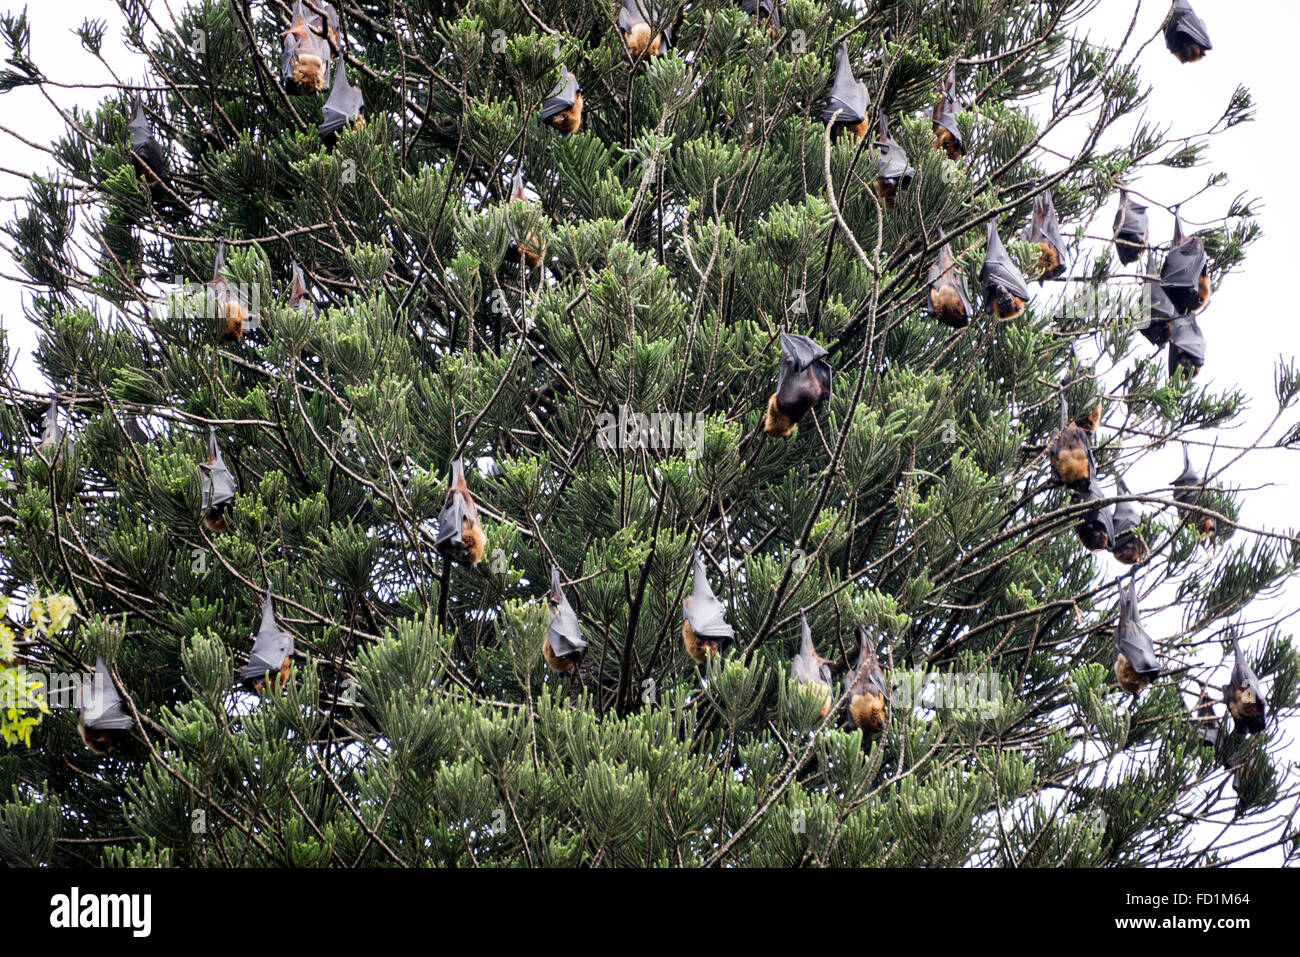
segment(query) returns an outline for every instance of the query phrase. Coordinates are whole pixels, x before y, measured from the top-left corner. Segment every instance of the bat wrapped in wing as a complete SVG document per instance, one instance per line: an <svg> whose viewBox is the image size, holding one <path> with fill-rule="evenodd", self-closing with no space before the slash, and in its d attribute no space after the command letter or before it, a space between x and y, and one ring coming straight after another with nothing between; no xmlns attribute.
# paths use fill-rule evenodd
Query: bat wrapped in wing
<svg viewBox="0 0 1300 957"><path fill-rule="evenodd" d="M312 299L306 286L304 276L301 267L295 263L293 267L293 275L288 308L308 316L316 316L319 311L317 305Z"/></svg>
<svg viewBox="0 0 1300 957"><path fill-rule="evenodd" d="M963 139L957 120L963 109L955 94L956 72L954 67L940 84L937 90L937 101L932 112L932 124L935 147L943 149L950 160L955 161L961 159L965 152Z"/></svg>
<svg viewBox="0 0 1300 957"><path fill-rule="evenodd" d="M758 22L768 22L770 33L774 36L780 28L780 0L739 0L739 9Z"/></svg>
<svg viewBox="0 0 1300 957"><path fill-rule="evenodd" d="M1234 728L1237 733L1259 734L1265 730L1267 714L1267 701L1259 681L1242 652L1239 643L1238 637L1234 631L1233 638L1234 664L1228 685L1223 688L1224 700L1228 710L1234 720Z"/></svg>
<svg viewBox="0 0 1300 957"><path fill-rule="evenodd" d="M516 237L511 240L508 250L509 257L517 260L527 269L535 269L543 265L538 237L530 233L521 238ZM525 191L523 174L521 169L515 173L511 181L509 202L530 202Z"/></svg>
<svg viewBox="0 0 1300 957"><path fill-rule="evenodd" d="M452 561L476 566L482 558L486 542L485 535L479 520L476 504L466 482L463 459L457 459L451 462L451 480L445 503L438 516L438 531L435 543L436 550L446 558Z"/></svg>
<svg viewBox="0 0 1300 957"><path fill-rule="evenodd" d="M233 506L237 490L235 478L226 465L216 439L215 427L209 426L209 459L199 465L201 473L201 512L204 525L215 533L225 531L227 526L227 513Z"/></svg>
<svg viewBox="0 0 1300 957"><path fill-rule="evenodd" d="M866 733L876 733L884 730L888 720L888 696L883 673L875 652L874 644L865 627L858 623L856 629L859 640L859 653L856 666L848 684L848 716L855 726Z"/></svg>
<svg viewBox="0 0 1300 957"><path fill-rule="evenodd" d="M331 4L322 0L313 0L313 5L323 12L324 16L308 8L301 0L295 0L290 12L290 28L283 33L281 76L286 91L292 94L315 94L325 90L333 52L338 50L338 13Z"/></svg>
<svg viewBox="0 0 1300 957"><path fill-rule="evenodd" d="M144 109L142 98L135 96L133 112L129 127L132 137L132 162L138 174L150 189L152 199L157 200L166 195L167 191L163 183L167 173L166 159L161 146L155 137Z"/></svg>
<svg viewBox="0 0 1300 957"><path fill-rule="evenodd" d="M93 682L89 688L83 685L77 689L78 729L84 743L93 753L106 754L119 748L134 725L134 719L125 711L122 698L114 684L102 657L97 657Z"/></svg>
<svg viewBox="0 0 1300 957"><path fill-rule="evenodd" d="M1120 606L1115 638L1114 659L1114 672L1121 688L1131 694L1138 694L1160 675L1160 667L1152 640L1141 625L1133 576L1130 574L1126 591L1124 584L1120 584Z"/></svg>
<svg viewBox="0 0 1300 957"><path fill-rule="evenodd" d="M279 685L283 687L291 671L294 642L292 634L280 628L274 614L271 586L268 584L263 604L260 625L255 635L249 661L240 671L240 681L250 690L261 696L268 676L274 680L278 675Z"/></svg>
<svg viewBox="0 0 1300 957"><path fill-rule="evenodd" d="M780 371L776 390L769 398L763 424L765 434L775 438L786 438L793 434L797 424L809 410L820 406L831 394L831 369L825 358L828 352L808 337L781 332L780 336L781 352Z"/></svg>
<svg viewBox="0 0 1300 957"><path fill-rule="evenodd" d="M1188 0L1176 0L1165 28L1164 34L1168 49L1183 63L1200 61L1212 47L1206 26L1194 11Z"/></svg>
<svg viewBox="0 0 1300 957"><path fill-rule="evenodd" d="M1149 221L1147 207L1131 199L1128 191L1122 189L1120 193L1120 201L1113 227L1113 234L1117 255L1122 264L1129 265L1136 261L1147 247L1149 240Z"/></svg>
<svg viewBox="0 0 1300 957"><path fill-rule="evenodd" d="M1180 317L1182 313L1172 302L1162 286L1155 268L1154 252L1149 252L1143 289L1143 303L1144 323L1138 327L1138 331L1156 347L1164 347L1169 341L1171 324L1173 320Z"/></svg>
<svg viewBox="0 0 1300 957"><path fill-rule="evenodd" d="M836 51L836 68L829 93L818 117L825 123L833 124L832 135L836 136L847 130L859 139L866 135L868 123L867 114L871 101L865 84L854 77L846 43L841 42Z"/></svg>
<svg viewBox="0 0 1300 957"><path fill-rule="evenodd" d="M543 102L540 113L540 120L568 136L577 132L581 125L583 109L583 99L576 75L569 71L562 62L559 67L560 78L557 85Z"/></svg>
<svg viewBox="0 0 1300 957"><path fill-rule="evenodd" d="M1049 448L1050 465L1054 479L1061 484L1077 492L1086 492L1096 476L1096 471L1090 439L1100 420L1102 407L1099 401L1087 415L1070 422L1064 392L1058 395L1060 410L1060 427Z"/></svg>
<svg viewBox="0 0 1300 957"><path fill-rule="evenodd" d="M225 259L224 248L225 241L223 237L219 241L213 269L213 278L206 286L207 312L217 318L223 341L239 341L253 320L244 290L231 285L224 276Z"/></svg>
<svg viewBox="0 0 1300 957"><path fill-rule="evenodd" d="M1208 259L1202 240L1199 236L1185 236L1182 229L1181 218L1175 209L1175 229L1172 247L1161 270L1160 284L1174 306L1182 312L1197 312L1205 307L1210 297L1211 291L1208 275Z"/></svg>
<svg viewBox="0 0 1300 957"><path fill-rule="evenodd" d="M647 0L624 0L617 22L618 27L625 43L629 55L634 61L643 55L652 56L664 55L672 41L670 24L662 24L658 33L654 32L653 23L659 16L654 6Z"/></svg>
<svg viewBox="0 0 1300 957"><path fill-rule="evenodd" d="M327 147L333 146L343 128L351 124L360 125L362 121L361 112L364 100L361 90L350 83L347 74L346 62L340 59L330 94L322 108L322 121L317 127L318 136Z"/></svg>
<svg viewBox="0 0 1300 957"><path fill-rule="evenodd" d="M902 146L890 136L887 117L882 110L878 119L877 136L873 144L879 155L879 159L874 188L885 207L891 210L895 208L899 192L907 190L910 185L915 173Z"/></svg>
<svg viewBox="0 0 1300 957"><path fill-rule="evenodd" d="M937 320L953 328L963 328L968 325L973 310L966 285L965 277L957 272L955 260L949 243L945 242L939 249L937 261L928 269L927 276L931 313Z"/></svg>
<svg viewBox="0 0 1300 957"><path fill-rule="evenodd" d="M64 432L59 420L59 409L57 395L51 401L43 418L41 440L39 446L40 450L47 453L59 444L63 438Z"/></svg>
<svg viewBox="0 0 1300 957"><path fill-rule="evenodd" d="M1169 344L1169 374L1173 377L1181 368L1190 378L1195 378L1205 362L1207 344L1194 315L1186 315L1174 320L1170 323Z"/></svg>
<svg viewBox="0 0 1300 957"><path fill-rule="evenodd" d="M1113 538L1111 546L1112 555L1120 562L1127 565L1133 565L1144 557L1142 543L1135 530L1140 523L1141 515L1136 502L1127 501L1114 504L1112 522ZM1131 494L1122 477L1116 475L1117 494L1122 495Z"/></svg>
<svg viewBox="0 0 1300 957"><path fill-rule="evenodd" d="M1173 498L1176 502L1187 505L1199 505L1204 487L1204 481L1190 461L1187 445L1183 442L1184 462L1184 471L1171 483L1174 489ZM1191 517L1191 521L1202 534L1213 535L1215 531L1215 519L1211 516L1198 513L1188 513Z"/></svg>
<svg viewBox="0 0 1300 957"><path fill-rule="evenodd" d="M697 552L694 559L694 577L692 593L683 600L683 623L682 630L685 647L692 660L699 664L704 663L709 656L721 652L734 636L734 630L725 620L725 606L715 595L709 584L703 557Z"/></svg>
<svg viewBox="0 0 1300 957"><path fill-rule="evenodd" d="M1050 190L1035 196L1031 223L1025 230L1024 239L1037 245L1041 251L1037 267L1040 272L1040 286L1047 280L1060 278L1066 271L1065 256L1065 244L1059 229L1059 224Z"/></svg>
<svg viewBox="0 0 1300 957"><path fill-rule="evenodd" d="M1098 506L1084 514L1074 530L1083 546L1091 551L1108 550L1115 539L1112 508L1108 506ZM1092 503L1104 500L1105 496L1098 481L1093 477L1085 491L1071 493L1075 503Z"/></svg>
<svg viewBox="0 0 1300 957"><path fill-rule="evenodd" d="M1013 319L1023 314L1030 293L1023 276L1006 251L998 234L996 218L988 222L986 256L980 272L980 280L985 310L1003 321Z"/></svg>
<svg viewBox="0 0 1300 957"><path fill-rule="evenodd" d="M1218 745L1223 734L1222 722L1215 713L1208 691L1208 687L1203 681L1198 699L1192 710L1192 717L1198 731L1198 735L1203 745L1213 748Z"/></svg>
<svg viewBox="0 0 1300 957"><path fill-rule="evenodd" d="M546 597L552 616L542 647L544 660L552 670L562 673L569 671L582 660L588 644L582 637L578 618L563 591L558 566L552 565L551 588Z"/></svg>
<svg viewBox="0 0 1300 957"><path fill-rule="evenodd" d="M806 615L801 611L800 620L801 636L799 648L791 663L790 680L816 689L824 695L824 702L819 715L825 717L833 702L831 662L817 654Z"/></svg>

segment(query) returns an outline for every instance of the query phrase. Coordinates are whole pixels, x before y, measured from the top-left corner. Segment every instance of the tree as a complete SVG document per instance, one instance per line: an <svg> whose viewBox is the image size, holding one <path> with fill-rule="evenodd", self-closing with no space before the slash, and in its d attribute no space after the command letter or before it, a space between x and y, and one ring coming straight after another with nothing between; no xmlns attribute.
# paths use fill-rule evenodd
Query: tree
<svg viewBox="0 0 1300 957"><path fill-rule="evenodd" d="M121 747L101 757L81 747L74 712L55 708L0 764L0 853L6 861L112 864L1128 865L1233 859L1239 830L1198 824L1265 821L1250 850L1294 846L1295 783L1278 764L1278 718L1296 705L1297 652L1278 626L1249 627L1241 611L1295 572L1296 537L1237 524L1240 492L1216 481L1222 458L1176 501L1169 486L1116 496L1111 478L1150 450L1191 437L1196 467L1247 394L1214 391L1136 350L1144 271L1117 264L1108 221L1119 183L1154 209L1173 202L1141 192L1144 168L1197 166L1205 150L1146 122L1114 146L1104 138L1143 101L1138 36L1114 50L1089 42L1086 0L786 2L772 21L720 0L641 8L672 41L632 59L612 2L341 3L338 42L363 115L327 145L315 129L324 94L286 93L278 67L290 3L193 2L170 24L137 0L120 0L130 45L148 61L148 81L114 90L95 113L75 113L8 234L28 288L46 388L8 378L0 428L12 481L0 494L4 592L63 591L77 601L77 626L21 650L28 667L87 672L103 656L136 726ZM1110 673L1123 566L1084 549L1072 529L1099 506L1052 483L1047 463L1062 400L1072 416L1104 403L1091 443L1105 498L1142 509L1139 601L1162 674L1135 698ZM991 222L1019 272L1039 278L1039 247L1021 239L1036 199L1050 192L1068 237L1069 272L1041 285L1020 318L948 328L926 314L926 273L946 241L974 294ZM875 136L837 135L818 118L840 44L911 168L890 209L874 191ZM1224 733L1208 748L1197 680L1219 684L1235 625L1276 713L1259 737ZM762 433L785 332L806 335L827 351L832 394L783 440ZM453 460L462 458L487 542L477 567L447 561L435 548ZM736 637L698 667L683 648L681 619L697 553ZM858 660L860 623L891 685L887 725L876 735L845 725L847 689ZM254 694L239 683L269 585L275 624L294 635L293 669ZM1249 203L1235 202L1200 232L1213 284L1240 265L1257 232ZM542 661L552 564L588 644L580 665L557 674ZM834 703L787 678L804 617L834 676ZM585 106L581 130L567 137L538 118L563 65L575 74ZM930 109L952 68L965 157L935 149ZM238 490L218 522L202 522L210 428ZM167 156L160 183L132 165L133 90ZM27 19L8 15L9 87L51 82L26 53ZM35 452L52 392L68 425L55 456ZM1275 391L1281 417L1300 396L1300 372L1280 364ZM1082 131L1068 157L1041 147L1069 119ZM1250 118L1250 94L1240 88L1213 133ZM296 264L320 309L289 297ZM106 26L87 21L80 42L96 55Z"/></svg>

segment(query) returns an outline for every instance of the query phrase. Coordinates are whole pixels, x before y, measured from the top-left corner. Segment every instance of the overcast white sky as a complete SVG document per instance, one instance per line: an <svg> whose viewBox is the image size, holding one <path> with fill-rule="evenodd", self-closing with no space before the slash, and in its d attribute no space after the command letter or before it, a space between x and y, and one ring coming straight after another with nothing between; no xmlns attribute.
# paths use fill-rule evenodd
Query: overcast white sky
<svg viewBox="0 0 1300 957"><path fill-rule="evenodd" d="M1265 236L1250 249L1245 270L1226 279L1200 322L1210 349L1199 381L1222 389L1237 384L1252 396L1251 407L1235 430L1216 433L1221 444L1244 445L1256 440L1276 411L1272 382L1278 356L1294 357L1300 344L1300 324L1293 309L1278 310L1274 276L1285 282L1298 272L1294 234L1284 224L1300 222L1300 197L1295 187L1294 108L1286 101L1300 27L1300 5L1291 0L1194 0L1195 8L1207 24L1215 47L1201 64L1181 65L1157 38L1141 58L1142 80L1155 88L1146 104L1148 115L1171 125L1173 135L1201 134L1221 114L1238 82L1251 89L1258 117L1213 140L1208 166L1192 170L1155 170L1144 173L1135 187L1170 204L1199 190L1211 170L1226 170L1230 180L1184 208L1185 219L1199 223L1219 216L1238 192L1264 198L1259 217ZM60 105L91 108L109 92L92 86L114 81L78 44L70 30L88 16L109 22L104 51L124 82L144 79L144 62L121 45L118 7L107 0L87 2L30 5L32 58L55 82L92 85L48 90ZM1251 527L1300 528L1300 506L1295 499L1297 453L1279 449L1254 452L1219 479L1224 484L1260 488L1246 496L1240 522ZM29 355L35 339L22 317L18 272L6 253L0 252L0 325L9 331L22 383L35 389L42 381ZM63 131L59 120L38 90L22 88L3 95L4 123L34 143L48 143ZM27 185L10 171L46 170L49 157L0 132L0 215L8 222ZM1128 473L1128 483L1136 492L1164 487L1182 469L1181 452L1174 446L1149 454ZM1097 37L1118 41L1134 12L1134 0L1103 0L1088 22ZM1281 594L1261 600L1249 609L1250 618L1281 617L1300 606L1300 590L1293 584ZM1143 0L1136 37L1151 37L1169 9L1166 0ZM1166 242L1172 232L1172 216L1152 209L1152 241ZM1203 435L1204 446L1193 446L1193 462L1203 468L1215 435ZM1074 129L1066 126L1048 145L1070 152ZM1281 436L1297 419L1293 411L1269 435L1267 445ZM167 22L166 4L156 4L158 17ZM1097 221L1109 225L1112 213L1107 209Z"/></svg>

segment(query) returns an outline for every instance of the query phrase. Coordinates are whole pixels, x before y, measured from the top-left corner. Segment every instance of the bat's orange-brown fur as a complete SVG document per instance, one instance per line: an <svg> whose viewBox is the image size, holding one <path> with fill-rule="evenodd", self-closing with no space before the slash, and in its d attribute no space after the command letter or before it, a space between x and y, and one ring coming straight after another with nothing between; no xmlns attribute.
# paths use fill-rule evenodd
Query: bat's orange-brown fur
<svg viewBox="0 0 1300 957"><path fill-rule="evenodd" d="M708 639L703 639L696 636L691 627L688 619L684 619L682 629L684 643L687 653L696 664L703 664L710 655L716 655L719 651L719 642Z"/></svg>
<svg viewBox="0 0 1300 957"><path fill-rule="evenodd" d="M1183 63L1197 62L1203 58L1206 52L1205 48L1193 42L1188 41L1182 43L1173 51L1175 56Z"/></svg>
<svg viewBox="0 0 1300 957"><path fill-rule="evenodd" d="M1121 688L1128 693L1135 695L1139 694L1150 682L1135 671L1125 655L1121 652L1117 652L1114 668L1114 672Z"/></svg>
<svg viewBox="0 0 1300 957"><path fill-rule="evenodd" d="M780 410L777 404L777 396L774 392L769 399L763 422L764 432L769 436L775 438L788 438L793 434L797 426L785 413Z"/></svg>
<svg viewBox="0 0 1300 957"><path fill-rule="evenodd" d="M1247 718L1256 718L1262 713L1259 702L1250 687L1232 687L1230 691L1227 707L1231 715L1239 721L1245 723Z"/></svg>
<svg viewBox="0 0 1300 957"><path fill-rule="evenodd" d="M1109 537L1102 527L1093 528L1082 524L1076 527L1076 533L1084 547L1091 551L1105 550L1110 546Z"/></svg>
<svg viewBox="0 0 1300 957"><path fill-rule="evenodd" d="M529 235L520 243L516 247L516 254L527 269L535 269L541 266L542 260L536 249L539 244L535 236Z"/></svg>
<svg viewBox="0 0 1300 957"><path fill-rule="evenodd" d="M1206 536L1213 537L1215 533L1216 529L1215 519L1210 516L1202 516L1197 523L1196 527L1199 532Z"/></svg>
<svg viewBox="0 0 1300 957"><path fill-rule="evenodd" d="M897 189L896 185L889 184L882 178L878 177L873 184L873 189L887 210L892 210L896 207Z"/></svg>
<svg viewBox="0 0 1300 957"><path fill-rule="evenodd" d="M219 307L222 324L222 335L224 341L237 341L242 338L248 317L248 313L241 304L234 300L226 300L219 303Z"/></svg>
<svg viewBox="0 0 1300 957"><path fill-rule="evenodd" d="M934 147L944 150L949 159L955 162L961 159L965 151L959 146L955 136L946 128L938 124L934 124Z"/></svg>
<svg viewBox="0 0 1300 957"><path fill-rule="evenodd" d="M205 527L214 532L224 532L227 528L227 523L224 513L220 510L209 510L203 516L203 522Z"/></svg>
<svg viewBox="0 0 1300 957"><path fill-rule="evenodd" d="M568 671L575 665L577 655L570 655L561 657L555 654L547 637L543 639L542 651L544 659L549 667L556 672L563 673Z"/></svg>
<svg viewBox="0 0 1300 957"><path fill-rule="evenodd" d="M307 93L320 93L326 88L325 64L319 56L304 53L294 57L292 70L294 82L299 91Z"/></svg>
<svg viewBox="0 0 1300 957"><path fill-rule="evenodd" d="M1113 554L1117 561L1127 565L1133 565L1142 558L1143 549L1140 541L1135 534L1131 540L1121 547L1116 549Z"/></svg>
<svg viewBox="0 0 1300 957"><path fill-rule="evenodd" d="M482 558L485 548L485 535L480 525L473 523L467 517L462 519L462 543L466 556L466 562L470 564L477 564Z"/></svg>
<svg viewBox="0 0 1300 957"><path fill-rule="evenodd" d="M1207 304L1212 292L1208 276L1203 274L1199 278L1197 290L1197 303L1193 305L1192 311L1198 311L1203 308Z"/></svg>
<svg viewBox="0 0 1300 957"><path fill-rule="evenodd" d="M113 751L118 743L114 731L108 730L98 731L87 727L79 715L78 720L78 729L83 742L89 750L98 755L105 755Z"/></svg>
<svg viewBox="0 0 1300 957"><path fill-rule="evenodd" d="M1088 435L1095 431L1102 412L1101 403L1097 403L1087 415L1064 427L1052 445L1050 462L1052 471L1057 480L1067 486L1086 486L1091 476L1088 457Z"/></svg>
<svg viewBox="0 0 1300 957"><path fill-rule="evenodd" d="M283 688L287 682L292 669L292 658L286 657L279 670L277 687ZM252 682L253 689L258 696L262 698L265 685L265 678L260 678Z"/></svg>
<svg viewBox="0 0 1300 957"><path fill-rule="evenodd" d="M848 130L858 139L862 139L866 134L868 130L868 123L865 117L860 122L853 124L844 124L843 128Z"/></svg>
<svg viewBox="0 0 1300 957"><path fill-rule="evenodd" d="M932 288L930 292L931 307L937 319L949 325L960 326L964 324L967 318L965 309L959 294L953 286L943 286L938 288Z"/></svg>
<svg viewBox="0 0 1300 957"><path fill-rule="evenodd" d="M580 92L575 95L573 104L566 110L549 118L549 123L566 135L570 135L578 131L581 125L583 109L583 99Z"/></svg>
<svg viewBox="0 0 1300 957"><path fill-rule="evenodd" d="M851 697L849 708L850 715L855 725L861 730L873 733L882 731L887 723L887 712L884 695L869 692L862 694L856 694Z"/></svg>
<svg viewBox="0 0 1300 957"><path fill-rule="evenodd" d="M635 59L648 50L648 56L658 56L661 40L661 35L655 34L652 40L650 26L645 23L639 23L634 25L626 36L626 40L628 51L631 57Z"/></svg>
<svg viewBox="0 0 1300 957"><path fill-rule="evenodd" d="M1017 318L1024 312L1025 304L1023 299L1009 294L999 293L994 302L994 314L999 321L1007 321Z"/></svg>
<svg viewBox="0 0 1300 957"><path fill-rule="evenodd" d="M1050 243L1044 242L1038 242L1041 251L1038 263L1038 268L1044 276L1053 274L1060 266L1060 260L1058 252Z"/></svg>

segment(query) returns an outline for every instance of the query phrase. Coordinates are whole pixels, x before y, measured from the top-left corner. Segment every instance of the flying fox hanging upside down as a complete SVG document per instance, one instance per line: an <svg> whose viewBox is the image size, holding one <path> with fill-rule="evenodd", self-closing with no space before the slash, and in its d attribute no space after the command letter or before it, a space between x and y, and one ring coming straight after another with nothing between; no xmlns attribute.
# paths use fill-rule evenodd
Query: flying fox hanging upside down
<svg viewBox="0 0 1300 957"><path fill-rule="evenodd" d="M1119 588L1120 607L1116 630L1113 667L1116 678L1121 688L1129 694L1137 695L1159 676L1160 668L1153 642L1141 624L1138 611L1135 584L1130 574L1127 592L1122 582Z"/></svg>
<svg viewBox="0 0 1300 957"><path fill-rule="evenodd" d="M1061 484L1080 492L1086 492L1095 474L1090 438L1099 423L1103 405L1099 401L1090 412L1072 423L1068 421L1068 413L1064 395L1060 397L1061 427L1050 448L1050 463L1054 478Z"/></svg>
<svg viewBox="0 0 1300 957"><path fill-rule="evenodd" d="M956 72L954 67L937 88L938 99L932 113L932 123L934 135L934 146L943 150L951 161L956 162L964 156L965 152L956 117L961 111L961 106L955 95Z"/></svg>
<svg viewBox="0 0 1300 957"><path fill-rule="evenodd" d="M451 463L451 479L445 503L438 516L438 531L435 543L436 550L446 558L452 561L475 566L481 561L485 548L486 541L483 529L478 517L477 507L465 478L463 459L458 458Z"/></svg>
<svg viewBox="0 0 1300 957"><path fill-rule="evenodd" d="M694 579L692 593L683 600L683 639L687 653L696 664L704 664L710 656L720 653L734 636L734 629L725 621L725 606L716 597L709 584L702 556L697 551L694 564Z"/></svg>
<svg viewBox="0 0 1300 957"><path fill-rule="evenodd" d="M810 338L782 332L780 336L782 354L777 389L769 398L762 428L768 436L775 438L788 438L793 434L798 423L809 410L818 407L831 395L831 369L825 358L828 353Z"/></svg>
<svg viewBox="0 0 1300 957"><path fill-rule="evenodd" d="M802 611L800 616L801 630L800 647L791 664L790 679L808 687L816 689L822 696L823 700L819 717L825 717L833 702L833 693L831 681L831 662L817 654L814 646L810 627Z"/></svg>
<svg viewBox="0 0 1300 957"><path fill-rule="evenodd" d="M849 683L848 714L856 727L868 734L884 731L888 720L888 702L883 672L876 655L873 643L864 627L859 623L857 627L860 649L857 665Z"/></svg>
<svg viewBox="0 0 1300 957"><path fill-rule="evenodd" d="M1006 251L1000 239L995 219L988 222L986 254L980 275L981 286L986 311L994 314L998 320L1005 321L1016 318L1024 312L1030 293L1023 276Z"/></svg>

